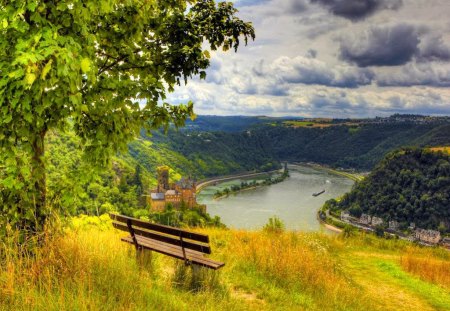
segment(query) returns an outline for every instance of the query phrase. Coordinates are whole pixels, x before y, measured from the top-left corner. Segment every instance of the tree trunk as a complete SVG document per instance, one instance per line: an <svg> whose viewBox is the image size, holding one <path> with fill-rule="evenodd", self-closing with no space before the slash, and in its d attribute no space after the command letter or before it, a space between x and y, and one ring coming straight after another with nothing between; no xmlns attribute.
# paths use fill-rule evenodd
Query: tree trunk
<svg viewBox="0 0 450 311"><path fill-rule="evenodd" d="M32 157L32 172L34 187L32 197L34 208L34 221L30 223L30 227L31 231L35 233L43 230L47 218L46 199L46 174L44 158L45 150L44 142L46 133L46 130L42 130L35 138L32 142L32 148L33 152Z"/></svg>

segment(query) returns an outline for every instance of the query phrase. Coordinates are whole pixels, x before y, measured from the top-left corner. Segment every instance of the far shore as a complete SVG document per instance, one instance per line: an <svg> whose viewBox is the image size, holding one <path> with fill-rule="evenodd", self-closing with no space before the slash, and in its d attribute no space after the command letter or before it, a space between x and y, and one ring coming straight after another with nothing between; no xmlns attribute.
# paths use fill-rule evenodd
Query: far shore
<svg viewBox="0 0 450 311"><path fill-rule="evenodd" d="M240 191L232 192L228 193L230 194L225 194L214 198L214 200L219 200L223 198L229 197L231 195L236 194L240 192L248 191L249 190L253 190L261 186L264 186L262 185L258 186L255 186L243 189L238 190Z"/></svg>
<svg viewBox="0 0 450 311"><path fill-rule="evenodd" d="M197 186L197 192L199 192L204 188L212 184L222 182L243 178L255 177L277 173L282 171L282 169L277 169L279 170L275 170L264 172L251 172L232 175L224 176L219 176L212 179L202 181L201 180Z"/></svg>
<svg viewBox="0 0 450 311"><path fill-rule="evenodd" d="M360 181L364 179L364 175L363 175L359 173L355 173L342 170L334 169L320 164L312 163L303 163L299 162L301 163L289 163L290 165L307 166L317 169L324 170L329 172L333 174L342 176L352 180L356 182Z"/></svg>

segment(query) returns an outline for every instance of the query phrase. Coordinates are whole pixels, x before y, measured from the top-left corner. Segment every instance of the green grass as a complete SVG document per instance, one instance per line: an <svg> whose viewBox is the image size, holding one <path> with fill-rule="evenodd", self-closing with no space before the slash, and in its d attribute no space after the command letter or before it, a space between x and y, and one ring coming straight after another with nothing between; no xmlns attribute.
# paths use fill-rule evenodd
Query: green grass
<svg viewBox="0 0 450 311"><path fill-rule="evenodd" d="M345 239L339 236L316 233L288 232L276 233L210 229L198 230L210 236L213 251L212 258L226 262L225 267L217 272L203 269L194 273L190 267L185 267L182 262L154 252L137 260L134 248L120 241L122 234L114 230L106 217L93 219L86 218L74 220L72 228L35 251L35 255L18 256L15 246L5 244L0 247L3 263L0 269L0 310L244 310L404 310L450 310L450 288L444 282L428 280L404 270L400 259L405 255L434 260L450 267L450 257L448 252L438 249L427 249L396 240L383 240L364 234Z"/></svg>

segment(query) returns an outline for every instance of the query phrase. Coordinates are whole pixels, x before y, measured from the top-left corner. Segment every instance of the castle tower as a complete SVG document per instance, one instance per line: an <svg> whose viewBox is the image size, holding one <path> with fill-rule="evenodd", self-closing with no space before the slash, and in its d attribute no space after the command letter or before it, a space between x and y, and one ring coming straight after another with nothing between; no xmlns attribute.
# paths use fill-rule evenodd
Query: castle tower
<svg viewBox="0 0 450 311"><path fill-rule="evenodd" d="M169 167L165 166L162 166L157 168L158 178L157 177L158 183L157 192L162 193L160 192L165 192L165 191L170 189L169 182Z"/></svg>

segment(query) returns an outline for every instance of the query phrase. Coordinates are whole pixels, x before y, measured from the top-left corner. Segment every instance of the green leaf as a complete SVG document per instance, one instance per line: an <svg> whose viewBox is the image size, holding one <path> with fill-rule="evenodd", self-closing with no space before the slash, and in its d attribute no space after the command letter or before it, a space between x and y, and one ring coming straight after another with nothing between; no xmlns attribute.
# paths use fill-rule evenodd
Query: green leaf
<svg viewBox="0 0 450 311"><path fill-rule="evenodd" d="M30 72L31 73L27 73L25 77L25 83L30 86L33 84L36 79L36 75L35 74Z"/></svg>
<svg viewBox="0 0 450 311"><path fill-rule="evenodd" d="M44 80L45 80L46 77L48 73L51 69L52 64L53 60L54 59L50 59L44 67L41 73L41 79Z"/></svg>
<svg viewBox="0 0 450 311"><path fill-rule="evenodd" d="M81 67L82 72L85 73L89 72L91 69L91 63L89 59L90 58L83 58L81 61L80 65Z"/></svg>
<svg viewBox="0 0 450 311"><path fill-rule="evenodd" d="M5 28L5 30L8 26L8 22L5 18L4 20L3 18L2 23L3 28Z"/></svg>
<svg viewBox="0 0 450 311"><path fill-rule="evenodd" d="M13 79L21 77L23 74L23 69L20 69L13 71L8 74L8 77Z"/></svg>

